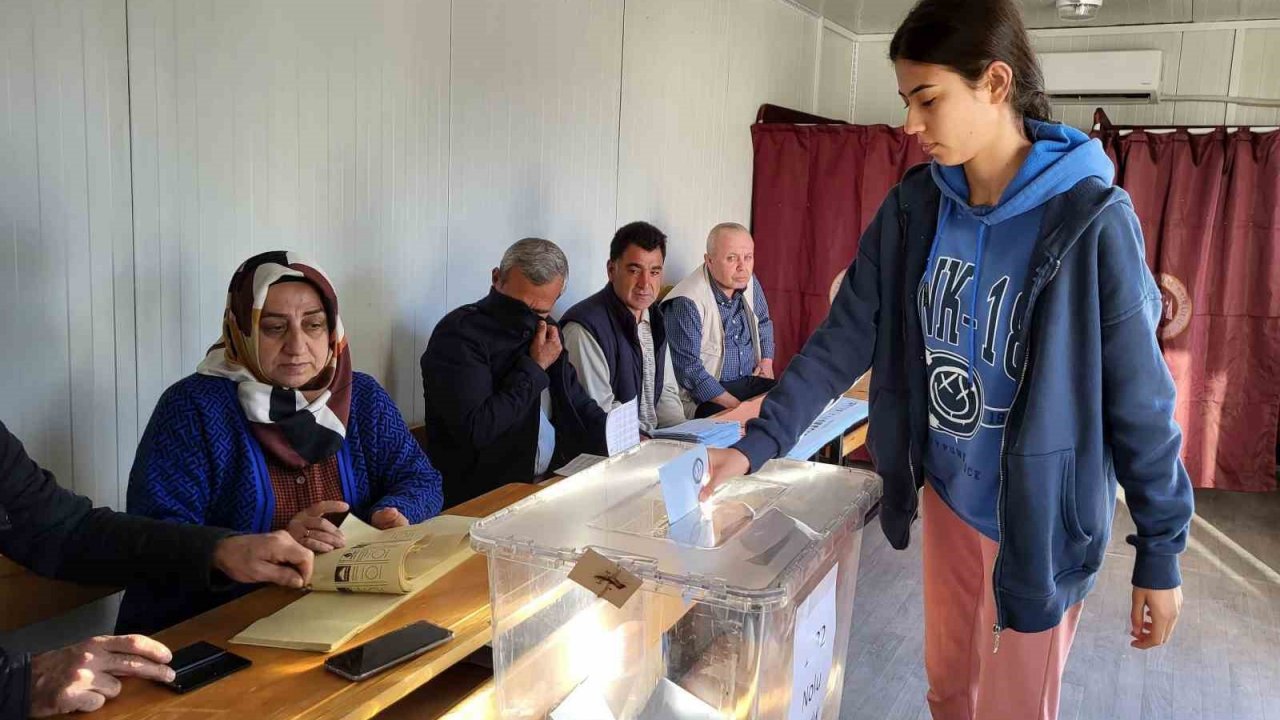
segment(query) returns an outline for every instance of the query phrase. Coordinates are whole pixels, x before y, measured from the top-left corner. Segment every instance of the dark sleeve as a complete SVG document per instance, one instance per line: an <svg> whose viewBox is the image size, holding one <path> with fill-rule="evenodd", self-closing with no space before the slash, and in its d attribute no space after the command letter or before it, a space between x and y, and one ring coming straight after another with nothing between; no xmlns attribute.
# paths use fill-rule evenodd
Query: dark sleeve
<svg viewBox="0 0 1280 720"><path fill-rule="evenodd" d="M477 448L489 446L499 437L510 430L538 400L539 394L551 384L548 375L527 353L520 356L510 371L495 384L487 356L478 345L451 329L445 329L442 337L433 337L421 360L425 395L434 415L445 420L455 438L464 439Z"/></svg>
<svg viewBox="0 0 1280 720"><path fill-rule="evenodd" d="M9 528L0 532L0 553L41 575L75 582L119 585L135 582L161 581L204 589L222 578L212 570L212 556L216 542L232 533L221 529L180 525L118 513L106 508L93 508L89 499L61 488L51 474L38 466L26 453L20 441L0 422L0 510L8 519Z"/></svg>
<svg viewBox="0 0 1280 720"><path fill-rule="evenodd" d="M21 653L10 653L0 645L0 720L26 720L30 712L30 671L29 656Z"/></svg>
<svg viewBox="0 0 1280 720"><path fill-rule="evenodd" d="M373 511L390 506L397 509L413 524L423 522L439 513L443 504L442 479L410 432L396 405L387 393L373 378L369 377L363 385L369 397L363 400L369 404L370 412L367 419L374 431L363 447L371 448L370 469L374 477L370 479L381 495L374 498Z"/></svg>
<svg viewBox="0 0 1280 720"><path fill-rule="evenodd" d="M880 304L879 251L882 236L897 239L897 193L895 189L885 201L860 241L857 257L847 271L827 317L788 365L775 387L766 397L759 417L748 423L746 436L733 446L749 458L751 472L792 448L800 435L831 400L849 389L855 380L869 368L873 357Z"/></svg>
<svg viewBox="0 0 1280 720"><path fill-rule="evenodd" d="M1137 548L1132 584L1151 590L1169 589L1181 585L1178 556L1185 548L1194 505L1191 482L1180 457L1182 432L1173 418L1177 391L1158 344L1157 329L1161 306L1160 294L1144 258L1144 247L1140 225L1130 205L1119 202L1102 215L1099 243L1099 274L1102 334L1103 405L1116 478L1125 491L1126 503L1137 530L1126 540Z"/></svg>

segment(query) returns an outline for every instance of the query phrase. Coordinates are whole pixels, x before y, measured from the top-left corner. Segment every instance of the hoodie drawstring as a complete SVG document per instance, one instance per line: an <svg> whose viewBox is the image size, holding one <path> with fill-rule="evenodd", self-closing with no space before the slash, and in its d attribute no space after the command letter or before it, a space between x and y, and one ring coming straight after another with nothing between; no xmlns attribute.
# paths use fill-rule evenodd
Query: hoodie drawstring
<svg viewBox="0 0 1280 720"><path fill-rule="evenodd" d="M944 195L941 200L940 211L934 238L926 264L924 279L932 289L934 284L933 269L941 239L945 231L947 221L953 210L953 202ZM931 297L936 297L936 290L931 293ZM925 329L931 333L932 328Z"/></svg>
<svg viewBox="0 0 1280 720"><path fill-rule="evenodd" d="M977 254L975 260L975 272L973 293L971 297L970 320L970 345L968 358L970 386L976 386L975 374L976 350L978 339L977 333L978 319L977 309L982 279L982 269L987 231L987 224L979 221L977 237Z"/></svg>

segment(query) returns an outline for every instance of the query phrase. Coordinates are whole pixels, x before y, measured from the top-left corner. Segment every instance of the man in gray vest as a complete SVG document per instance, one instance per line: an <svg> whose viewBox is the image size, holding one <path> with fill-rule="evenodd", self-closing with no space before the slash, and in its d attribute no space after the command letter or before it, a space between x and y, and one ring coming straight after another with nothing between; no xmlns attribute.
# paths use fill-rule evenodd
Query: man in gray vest
<svg viewBox="0 0 1280 720"><path fill-rule="evenodd" d="M754 277L754 241L745 227L736 223L721 223L712 228L708 236L705 261L670 292L664 303L666 325L674 369L688 416L705 417L724 410L736 408L742 401L768 391L774 384L773 360L774 346L773 328L763 290Z"/></svg>

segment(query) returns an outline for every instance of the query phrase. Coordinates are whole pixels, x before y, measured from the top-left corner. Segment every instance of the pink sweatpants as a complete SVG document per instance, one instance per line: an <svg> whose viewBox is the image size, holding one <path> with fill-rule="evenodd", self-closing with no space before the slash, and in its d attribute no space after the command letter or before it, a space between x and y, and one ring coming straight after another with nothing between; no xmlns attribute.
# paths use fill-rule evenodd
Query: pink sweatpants
<svg viewBox="0 0 1280 720"><path fill-rule="evenodd" d="M1006 629L1001 633L998 653L994 651L994 600L991 582L997 544L961 520L926 483L923 500L925 661L929 684L928 700L934 720L1053 720L1057 717L1062 676L1079 619L1081 604L1073 605L1057 628L1027 635Z"/></svg>

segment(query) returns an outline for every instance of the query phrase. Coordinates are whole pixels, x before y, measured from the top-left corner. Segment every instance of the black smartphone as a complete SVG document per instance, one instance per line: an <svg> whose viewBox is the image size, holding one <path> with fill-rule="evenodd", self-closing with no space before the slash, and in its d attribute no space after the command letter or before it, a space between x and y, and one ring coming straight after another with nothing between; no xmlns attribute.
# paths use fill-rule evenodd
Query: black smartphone
<svg viewBox="0 0 1280 720"><path fill-rule="evenodd" d="M226 676L250 666L252 661L206 642L198 642L173 652L172 661L168 664L175 671L175 680L163 684L178 693L186 693L209 684Z"/></svg>
<svg viewBox="0 0 1280 720"><path fill-rule="evenodd" d="M351 681L360 681L380 672L419 656L453 638L452 631L424 621L418 621L327 659L324 668Z"/></svg>

